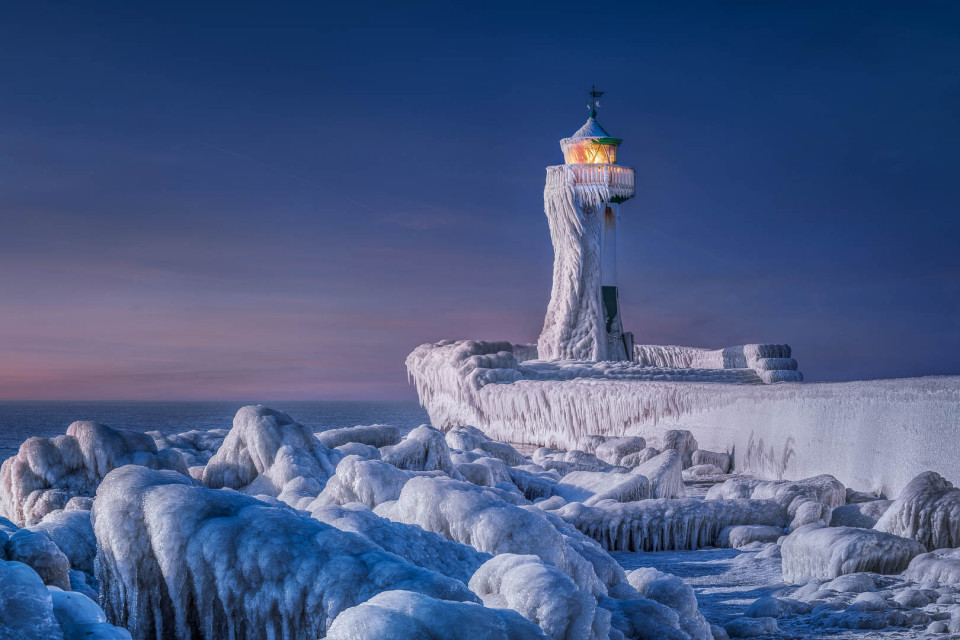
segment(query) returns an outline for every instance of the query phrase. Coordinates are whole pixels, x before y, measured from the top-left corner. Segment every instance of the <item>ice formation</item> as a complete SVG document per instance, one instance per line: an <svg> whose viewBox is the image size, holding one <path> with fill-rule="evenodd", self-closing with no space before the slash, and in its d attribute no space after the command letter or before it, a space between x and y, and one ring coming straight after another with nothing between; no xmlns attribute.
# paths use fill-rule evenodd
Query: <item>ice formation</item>
<svg viewBox="0 0 960 640"><path fill-rule="evenodd" d="M338 463L335 472L315 501L307 508L312 509L314 505L345 504L356 502L372 508L384 502L395 500L399 497L401 490L412 475L380 460L365 460L357 456L347 456Z"/></svg>
<svg viewBox="0 0 960 640"><path fill-rule="evenodd" d="M96 542L90 518L90 512L85 510L73 510L69 511L60 511L49 514L39 523L28 527L31 531L44 534L64 553L69 562L70 567L88 574L93 574L93 564L96 552Z"/></svg>
<svg viewBox="0 0 960 640"><path fill-rule="evenodd" d="M646 442L644 438L640 437L622 437L618 438L610 438L597 445L594 452L599 459L611 465L620 465L622 459L628 455L640 452L646 448Z"/></svg>
<svg viewBox="0 0 960 640"><path fill-rule="evenodd" d="M718 468L725 474L729 472L731 468L731 456L727 453L714 452L700 449L695 449L691 455L691 463L693 466L702 465L711 465Z"/></svg>
<svg viewBox="0 0 960 640"><path fill-rule="evenodd" d="M925 552L923 546L912 540L873 530L849 527L830 527L820 524L811 524L800 527L785 538L781 546L784 579L790 582L801 582L816 578L835 578L844 574L864 572L895 574L903 571L914 557Z"/></svg>
<svg viewBox="0 0 960 640"><path fill-rule="evenodd" d="M172 449L181 455L188 467L204 466L220 447L229 432L224 429L212 429L210 430L195 430L174 434L163 434L157 431L147 432L154 440L158 450Z"/></svg>
<svg viewBox="0 0 960 640"><path fill-rule="evenodd" d="M99 487L91 516L98 543L97 578L103 587L101 597L108 620L128 628L136 638L191 638L220 639L318 637L337 614L383 591L405 588L443 599L473 601L476 597L460 582L419 567L385 551L365 537L334 528L283 506L273 506L240 493L207 489L178 474L127 465L108 474Z"/></svg>
<svg viewBox="0 0 960 640"><path fill-rule="evenodd" d="M382 640L388 638L406 638L420 640L472 640L480 638L484 640L547 640L538 626L528 621L516 612L506 609L493 609L469 603L440 600L423 594L400 590L393 590L378 594L361 604L346 610L334 620L326 636L327 640Z"/></svg>
<svg viewBox="0 0 960 640"><path fill-rule="evenodd" d="M795 481L765 481L749 478L733 478L711 488L706 495L707 500L739 498L768 499L775 501L786 510L791 521L790 526L794 528L813 523L830 523L832 509L844 504L846 497L846 488L833 477L827 474Z"/></svg>
<svg viewBox="0 0 960 640"><path fill-rule="evenodd" d="M680 626L692 639L712 640L710 625L699 611L696 597L692 588L681 579L653 568L643 568L628 572L627 577L629 584L645 596L678 612L680 617Z"/></svg>
<svg viewBox="0 0 960 640"><path fill-rule="evenodd" d="M846 526L866 528L873 528L893 502L889 500L875 500L871 501L844 505L833 509L829 525L834 526Z"/></svg>
<svg viewBox="0 0 960 640"><path fill-rule="evenodd" d="M567 502L581 502L589 506L604 500L613 500L619 502L629 502L649 498L651 491L651 484L647 477L635 470L630 473L619 473L580 471L575 471L566 475L553 488L553 494L561 497Z"/></svg>
<svg viewBox="0 0 960 640"><path fill-rule="evenodd" d="M340 459L340 453L327 448L317 440L308 428L298 423L286 413L261 406L248 406L240 409L235 416L232 428L220 447L204 468L202 478L204 485L213 488L232 488L251 495L265 495L277 498L293 506L304 507L318 495Z"/></svg>
<svg viewBox="0 0 960 640"><path fill-rule="evenodd" d="M354 443L364 444L378 448L398 444L401 439L401 431L392 425L365 425L327 430L316 434L317 439L327 447L333 449L347 444Z"/></svg>
<svg viewBox="0 0 960 640"><path fill-rule="evenodd" d="M875 529L916 540L929 550L944 548L960 547L960 490L936 472L924 472L912 480L890 505L876 523Z"/></svg>
<svg viewBox="0 0 960 640"><path fill-rule="evenodd" d="M70 590L70 561L57 545L45 534L24 529L20 529L12 534L6 544L5 555L8 560L21 562L32 568L39 576L44 584L60 588L66 590Z"/></svg>
<svg viewBox="0 0 960 640"><path fill-rule="evenodd" d="M571 579L557 568L534 555L520 555L507 553L498 555L481 566L469 582L470 589L481 597L485 606L497 609L512 609L538 625L552 640L606 640L609 636L611 612L598 607L597 599L588 592L580 590Z"/></svg>
<svg viewBox="0 0 960 640"><path fill-rule="evenodd" d="M383 461L402 469L421 471L439 470L447 474L455 474L450 456L450 452L443 433L429 426L424 425L410 431L398 444L381 448L381 457Z"/></svg>
<svg viewBox="0 0 960 640"><path fill-rule="evenodd" d="M934 551L918 555L911 561L908 567L903 573L906 578L917 582L930 581L946 585L960 585L960 549L939 549Z"/></svg>
<svg viewBox="0 0 960 640"><path fill-rule="evenodd" d="M726 527L720 531L717 541L718 546L741 549L756 542L775 542L786 533L782 527L763 525L738 525Z"/></svg>
<svg viewBox="0 0 960 640"><path fill-rule="evenodd" d="M628 503L605 502L594 506L586 506L579 503L568 504L553 512L599 543L607 551L644 551L689 550L716 545L720 532L727 527L737 525L765 525L783 527L788 521L785 509L772 500L708 500L684 498L680 499L651 499Z"/></svg>
<svg viewBox="0 0 960 640"><path fill-rule="evenodd" d="M684 487L681 469L681 452L675 449L668 449L662 453L640 464L634 468L633 473L642 475L648 478L650 482L650 495L655 498L676 498L684 496Z"/></svg>
<svg viewBox="0 0 960 640"><path fill-rule="evenodd" d="M90 497L95 493L97 485L110 470L126 464L136 464L157 469L172 469L186 474L186 466L181 456L173 450L158 451L153 439L146 434L113 428L92 422L82 421L72 423L67 429L66 435L49 438L34 437L24 441L16 455L4 461L0 469L0 512L20 526L37 523L48 513L65 507L70 499L77 496Z"/></svg>
<svg viewBox="0 0 960 640"><path fill-rule="evenodd" d="M643 436L650 442L666 431L679 428L692 431L702 449L734 452L736 471L772 479L797 479L830 472L845 484L895 496L916 474L931 469L951 470L960 453L960 440L941 437L960 418L960 376L834 383L792 384L740 384L706 381L731 379L718 376L744 369L673 369L634 363L546 363L528 360L530 351L505 342L451 341L418 346L407 358L407 368L434 426L447 428L464 424L475 425L493 439L575 449L586 436Z"/></svg>

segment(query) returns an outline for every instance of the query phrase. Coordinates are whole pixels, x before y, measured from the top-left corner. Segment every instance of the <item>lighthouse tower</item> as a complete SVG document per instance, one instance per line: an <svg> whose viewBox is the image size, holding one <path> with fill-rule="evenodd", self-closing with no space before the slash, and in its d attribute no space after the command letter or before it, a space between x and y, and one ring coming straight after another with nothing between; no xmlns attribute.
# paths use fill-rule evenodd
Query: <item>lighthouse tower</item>
<svg viewBox="0 0 960 640"><path fill-rule="evenodd" d="M597 110L602 92L590 91L589 116L585 124L570 137L560 141L566 164L548 167L544 196L544 206L555 254L552 291L542 331L538 341L538 356L542 360L622 361L632 359L633 343L632 334L623 331L619 302L617 267L617 233L620 204L635 196L634 169L617 165L617 153L621 140L610 136L597 121Z"/></svg>

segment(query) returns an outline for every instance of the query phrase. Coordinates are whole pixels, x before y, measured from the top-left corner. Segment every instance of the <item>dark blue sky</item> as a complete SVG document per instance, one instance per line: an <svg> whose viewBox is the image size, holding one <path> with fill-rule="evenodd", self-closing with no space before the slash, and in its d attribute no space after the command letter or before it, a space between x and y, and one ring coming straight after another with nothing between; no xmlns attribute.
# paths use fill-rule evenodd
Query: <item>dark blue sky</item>
<svg viewBox="0 0 960 640"><path fill-rule="evenodd" d="M0 25L0 398L412 398L401 360L418 343L446 338L536 339L549 295L552 252L541 200L545 166L563 161L557 143L585 120L584 94L592 83L607 91L599 119L623 144L620 162L637 168L638 196L622 208L620 282L625 325L640 342L716 346L762 341L788 341L809 380L960 373L960 10L956 3L455 3L404 5L367 3L32 3L8 6Z"/></svg>

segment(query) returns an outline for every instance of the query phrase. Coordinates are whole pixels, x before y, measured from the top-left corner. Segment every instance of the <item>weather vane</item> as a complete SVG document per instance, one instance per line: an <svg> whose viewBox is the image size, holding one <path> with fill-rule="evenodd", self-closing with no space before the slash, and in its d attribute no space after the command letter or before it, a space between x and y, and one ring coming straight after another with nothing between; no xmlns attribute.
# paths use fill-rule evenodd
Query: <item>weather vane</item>
<svg viewBox="0 0 960 640"><path fill-rule="evenodd" d="M605 92L596 90L595 85L592 85L591 91L589 92L590 100L587 104L589 111L589 117L595 118L597 114L597 110L600 106L599 101L600 98Z"/></svg>

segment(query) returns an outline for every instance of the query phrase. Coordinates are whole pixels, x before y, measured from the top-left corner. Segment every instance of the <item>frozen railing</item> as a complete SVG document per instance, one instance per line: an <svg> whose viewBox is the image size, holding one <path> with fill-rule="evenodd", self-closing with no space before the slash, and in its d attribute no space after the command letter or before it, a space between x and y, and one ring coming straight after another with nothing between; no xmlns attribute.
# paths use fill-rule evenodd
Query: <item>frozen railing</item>
<svg viewBox="0 0 960 640"><path fill-rule="evenodd" d="M573 172L575 184L579 186L594 186L615 188L617 191L628 192L632 198L635 187L635 177L633 168L616 165L602 164L574 164L568 165Z"/></svg>

